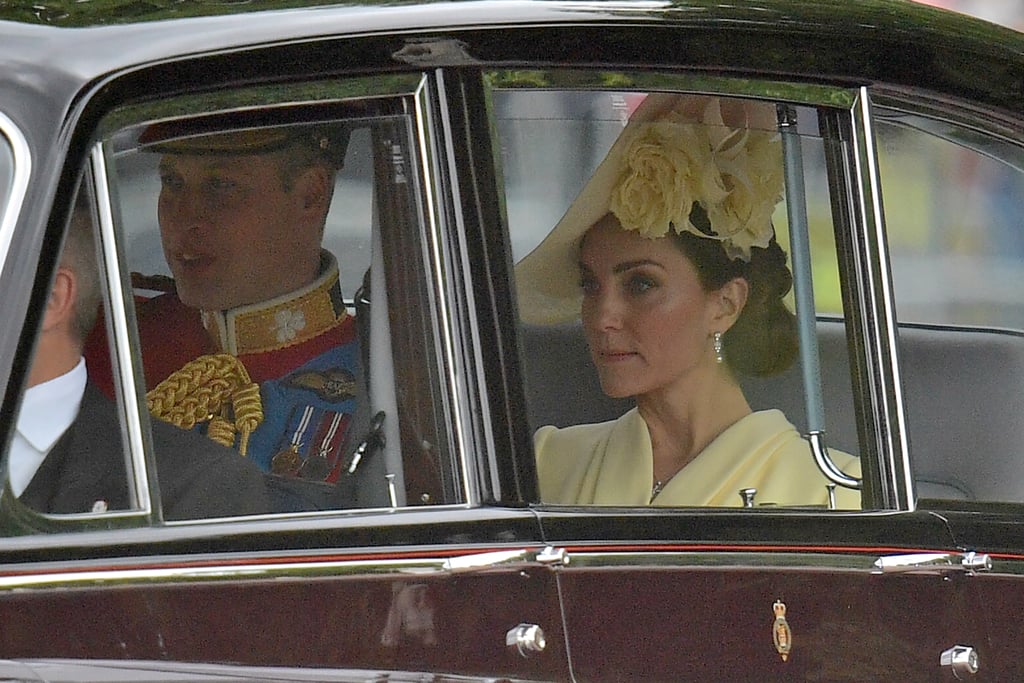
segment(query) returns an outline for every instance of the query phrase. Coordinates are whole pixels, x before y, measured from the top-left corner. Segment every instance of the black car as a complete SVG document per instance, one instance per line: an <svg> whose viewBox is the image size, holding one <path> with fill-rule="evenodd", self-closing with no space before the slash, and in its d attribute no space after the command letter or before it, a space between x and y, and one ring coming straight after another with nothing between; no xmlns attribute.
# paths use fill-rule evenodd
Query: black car
<svg viewBox="0 0 1024 683"><path fill-rule="evenodd" d="M595 2L500 0L423 3L94 2L0 3L0 372L5 484L0 500L0 670L10 681L258 681L1021 680L1017 636L1024 624L1024 453L1024 33L901 0ZM762 131L783 149L784 192L770 219L793 274L799 354L791 369L741 385L752 410L780 409L802 434L807 453L797 466L823 482L807 504L778 504L762 490L741 484L715 505L649 505L557 503L543 498L533 447L537 428L614 421L635 403L603 393L578 318L554 322L533 314L524 259L550 234L646 100L677 95L761 108L772 116ZM29 412L44 431L77 419L75 402L31 395L64 267L61 246L82 216L92 236L102 310L85 344L85 371L113 417L92 448L115 473L111 491L80 507L32 503L22 452ZM221 264L212 230L239 253L279 258L307 235L296 225L261 237L252 227L275 211L266 194L218 167L193 177L194 154L273 154L300 143L329 180L314 187L328 202L319 270L339 277L258 309L204 304L188 284ZM163 404L182 358L213 354L240 379L217 378L218 399L175 414ZM324 316L345 335L345 367L294 362ZM254 290L306 268L299 259L234 261L242 282ZM255 423L245 423L242 390L253 385L263 408ZM289 366L276 376L255 357L270 347ZM191 236L174 242L172 212L189 212ZM160 449L177 440L187 475ZM269 347L244 346L243 334L264 335ZM173 205L172 196L194 190L204 199ZM227 421L230 434L213 447L214 426ZM267 487L257 505L245 486ZM277 442L255 434L275 424Z"/></svg>

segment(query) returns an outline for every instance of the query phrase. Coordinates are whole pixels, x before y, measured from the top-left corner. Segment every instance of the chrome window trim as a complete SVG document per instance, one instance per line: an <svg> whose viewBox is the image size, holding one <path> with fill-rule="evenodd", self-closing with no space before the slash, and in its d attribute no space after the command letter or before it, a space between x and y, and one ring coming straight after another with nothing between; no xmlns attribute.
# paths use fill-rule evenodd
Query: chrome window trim
<svg viewBox="0 0 1024 683"><path fill-rule="evenodd" d="M532 568L544 563L545 546L533 544L510 544L454 551L446 548L434 548L434 553L404 558L401 553L375 552L367 559L351 559L342 554L321 552L314 555L282 554L276 557L258 556L232 560L231 556L220 556L216 562L194 561L187 557L165 559L139 566L117 566L117 561L108 564L99 561L41 568L25 567L0 575L0 592L45 588L87 588L114 585L164 585L181 582L195 583L206 582L277 580L283 578L333 578L345 576L399 577L404 576L424 577L472 573L504 568L511 570Z"/></svg>
<svg viewBox="0 0 1024 683"><path fill-rule="evenodd" d="M433 313L438 316L441 354L444 360L443 366L448 414L453 422L449 434L453 440L451 455L458 463L462 496L469 505L478 505L482 497L479 483L471 470L480 463L470 463L473 443L473 394L468 383L474 377L477 391L486 392L482 378L469 367L464 355L456 350L466 347L457 340L473 338L461 328L462 312L457 312L458 298L451 289L452 283L459 281L452 274L460 269L447 261L446 254L455 255L465 253L452 241L465 234L466 228L462 211L462 198L457 180L459 170L454 162L452 123L448 114L448 102L444 69L437 69L424 83L420 96L416 99L418 133L424 176L425 204L430 211L427 227L431 240L429 246L434 278L431 286ZM489 420L482 420L487 431L481 453L494 453ZM455 235L443 229L441 215L450 214ZM466 286L460 292L471 306L473 293ZM476 363L480 362L478 345L473 344L472 352ZM463 262L460 266L463 273L469 273L468 265ZM450 204L446 207L440 198L450 196ZM436 98L436 109L430 109L431 97ZM438 111L436 119L431 111Z"/></svg>
<svg viewBox="0 0 1024 683"><path fill-rule="evenodd" d="M147 466L146 435L144 431L135 377L135 364L132 357L131 327L135 322L128 319L125 291L121 276L123 264L114 224L110 185L115 179L109 177L103 143L94 144L89 160L91 164L95 198L99 221L99 237L103 255L102 274L107 291L107 314L112 335L108 342L113 345L116 365L115 382L120 403L119 413L124 422L126 443L133 466L133 476L129 477L129 496L132 503L153 522L161 522L162 512L153 502L159 502L159 492L156 481L149 478Z"/></svg>
<svg viewBox="0 0 1024 683"><path fill-rule="evenodd" d="M868 238L855 240L862 250L857 254L858 268L841 272L842 277L855 281L859 292L858 312L847 311L845 317L849 323L861 319L868 345L851 350L850 357L867 356L866 362L876 369L865 390L872 396L877 452L861 443L860 458L865 459L879 452L887 462L900 462L900 467L886 466L885 471L896 472L882 483L888 497L869 509L897 508L913 510L914 502L906 443L905 412L899 377L896 359L887 369L875 356L887 344L894 349L895 333L891 275L886 268L878 265L888 263L883 235L884 226L870 118L865 118L867 89L863 87L793 82L769 78L708 76L701 73L602 71L603 76L618 76L613 87L593 85L594 73L589 71L558 70L560 76L578 74L582 83L574 88L571 78L562 78L549 89L600 91L677 92L763 100L777 105L788 104L836 112L854 132L858 143L847 162L854 167L842 176L846 182L857 186L836 187L830 182L829 192L851 192L861 215L848 216L849 226L856 234L863 233ZM524 78L522 83L502 83L494 88L545 90L535 79ZM872 307L886 301L885 325L876 324ZM531 70L523 74L545 74L549 70ZM889 499L896 490L898 505ZM868 269L864 263L876 263ZM881 258L874 253L881 248ZM865 489L862 477L860 489Z"/></svg>
<svg viewBox="0 0 1024 683"><path fill-rule="evenodd" d="M860 266L854 274L861 286L862 331L869 351L865 356L870 373L871 393L879 451L883 495L893 499L880 501L876 507L913 511L916 506L907 439L906 408L900 377L894 289L890 268L874 133L871 115L872 102L867 87L860 87L857 102L850 112L853 135L849 151L852 177L848 186L854 193L852 200L859 216L851 217L861 230L854 230L854 238L860 233L862 240L855 240L856 256Z"/></svg>
<svg viewBox="0 0 1024 683"><path fill-rule="evenodd" d="M1008 118L1005 113L987 109L981 109L969 102L950 98L936 98L926 93L911 93L888 87L872 87L871 92L873 110L883 109L931 119L951 124L963 130L971 130L1013 145L1024 145L1024 129L1021 122L1023 117L1019 117L1015 120ZM927 131L944 139L950 139L937 131ZM968 146L963 140L953 140L957 145ZM984 154L983 150L976 150Z"/></svg>
<svg viewBox="0 0 1024 683"><path fill-rule="evenodd" d="M0 272L3 272L17 220L27 192L32 168L32 160L29 146L22 132L8 116L0 112L0 134L9 142L13 158L13 172L10 195L5 205L0 208Z"/></svg>
<svg viewBox="0 0 1024 683"><path fill-rule="evenodd" d="M388 98L404 98L409 125L409 143L419 155L416 171L423 176L414 191L416 208L421 211L422 233L427 238L423 251L426 261L425 302L431 311L437 352L431 356L437 365L442 402L435 408L443 411L452 421L447 434L451 456L459 462L445 461L446 466L458 467L462 479L460 501L430 506L430 509L464 509L470 497L467 459L464 454L472 451L466 446L473 434L465 421L472 418L472 410L454 407L466 405L470 392L465 379L469 374L462 366L456 342L463 334L454 320L457 314L448 309L457 304L451 292L451 268L446 251L447 230L445 223L452 210L445 202L446 183L441 158L436 136L443 125L437 121L437 93L430 75L418 72L418 81L411 92L404 89L386 92ZM131 346L131 316L125 314L126 296L118 276L122 260L115 242L114 213L116 207L108 183L116 183L107 170L111 150L104 156L102 143L92 149L97 202L100 207L106 274L105 283L116 300L111 300L111 309L120 311L112 323L116 330L111 340L118 348L116 381L125 401L132 462L141 473L145 471L143 464L150 458L145 421L139 419L141 401L133 376ZM399 510L406 505L401 451L386 449L387 472L393 475L394 505L386 507L235 517L228 519L242 521L261 519L277 520L320 516L326 514L343 517L350 513ZM187 520L167 522L160 519L159 492L155 480L146 476L133 483L136 494L154 523L175 527L201 524L212 520ZM133 108L119 112L119 126L133 120ZM313 98L300 102L287 102L289 107L322 101ZM387 441L397 447L401 441L397 433Z"/></svg>

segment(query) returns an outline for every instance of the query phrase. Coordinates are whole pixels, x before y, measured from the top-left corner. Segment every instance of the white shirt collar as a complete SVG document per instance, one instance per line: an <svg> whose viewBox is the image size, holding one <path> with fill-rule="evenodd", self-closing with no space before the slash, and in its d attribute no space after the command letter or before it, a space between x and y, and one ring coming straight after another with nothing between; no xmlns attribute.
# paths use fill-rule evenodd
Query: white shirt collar
<svg viewBox="0 0 1024 683"><path fill-rule="evenodd" d="M42 461L57 441L74 421L78 413L86 385L87 375L84 359L80 359L77 365L68 373L31 387L25 392L17 423L17 429L10 453L9 474L11 485L16 495L20 495L31 480Z"/></svg>

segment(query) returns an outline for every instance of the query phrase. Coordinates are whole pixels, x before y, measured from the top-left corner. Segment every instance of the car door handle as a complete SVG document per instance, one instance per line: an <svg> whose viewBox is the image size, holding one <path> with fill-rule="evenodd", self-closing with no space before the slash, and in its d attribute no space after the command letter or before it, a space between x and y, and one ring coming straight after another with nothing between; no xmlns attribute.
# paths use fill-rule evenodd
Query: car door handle
<svg viewBox="0 0 1024 683"><path fill-rule="evenodd" d="M916 553L885 556L878 558L874 563L874 573L884 574L901 573L928 573L945 574L955 572L961 572L972 575L978 572L991 570L992 563L989 555L969 551L964 553Z"/></svg>
<svg viewBox="0 0 1024 683"><path fill-rule="evenodd" d="M539 551L527 549L519 549L468 554L449 558L444 561L443 568L446 572L457 573L482 571L488 569L515 564L539 564L552 566L565 565L569 564L569 555L562 549L548 546Z"/></svg>

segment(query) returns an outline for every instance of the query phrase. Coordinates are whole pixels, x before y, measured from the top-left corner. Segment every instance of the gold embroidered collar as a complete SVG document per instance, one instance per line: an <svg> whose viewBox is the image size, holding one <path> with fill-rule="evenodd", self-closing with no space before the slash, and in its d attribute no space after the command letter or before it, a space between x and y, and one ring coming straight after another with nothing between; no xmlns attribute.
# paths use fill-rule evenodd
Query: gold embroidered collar
<svg viewBox="0 0 1024 683"><path fill-rule="evenodd" d="M348 315L341 293L337 261L328 251L322 251L321 256L320 276L309 286L269 301L222 311L202 311L203 324L220 351L236 356L277 350L303 343L340 324Z"/></svg>

